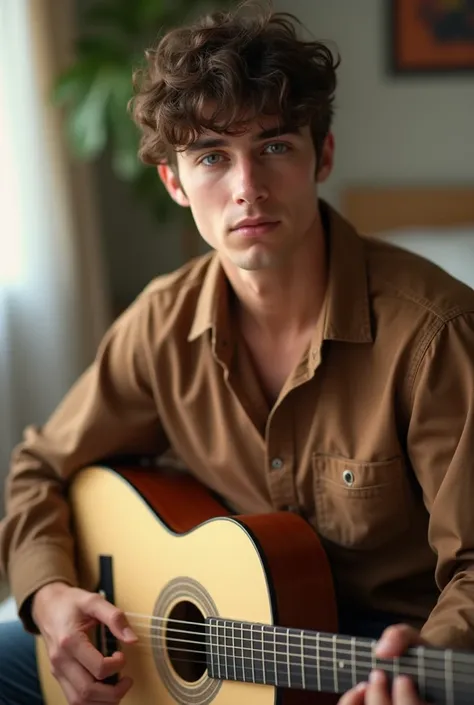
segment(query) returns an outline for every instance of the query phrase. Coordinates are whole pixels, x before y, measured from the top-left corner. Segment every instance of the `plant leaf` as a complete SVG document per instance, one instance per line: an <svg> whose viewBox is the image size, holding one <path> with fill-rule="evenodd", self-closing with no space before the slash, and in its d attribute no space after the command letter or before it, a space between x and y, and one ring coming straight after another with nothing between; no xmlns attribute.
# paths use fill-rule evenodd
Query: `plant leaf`
<svg viewBox="0 0 474 705"><path fill-rule="evenodd" d="M105 65L97 74L88 91L81 101L70 111L68 122L68 130L71 142L76 155L86 159L94 158L104 149L107 143L107 106L110 96L110 69Z"/></svg>
<svg viewBox="0 0 474 705"><path fill-rule="evenodd" d="M68 69L61 74L53 87L51 98L52 102L57 105L62 105L66 103L76 103L83 100L89 91L102 64L89 58L79 60Z"/></svg>

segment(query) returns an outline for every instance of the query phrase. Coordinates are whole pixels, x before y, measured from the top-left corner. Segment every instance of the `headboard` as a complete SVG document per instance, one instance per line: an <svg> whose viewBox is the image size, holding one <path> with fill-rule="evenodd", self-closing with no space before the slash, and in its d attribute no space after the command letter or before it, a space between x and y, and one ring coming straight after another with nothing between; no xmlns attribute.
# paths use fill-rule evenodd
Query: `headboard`
<svg viewBox="0 0 474 705"><path fill-rule="evenodd" d="M342 191L341 212L362 234L373 235L388 230L412 227L438 227L474 224L474 185L470 187L375 187L365 186L349 187Z"/></svg>
<svg viewBox="0 0 474 705"><path fill-rule="evenodd" d="M341 211L362 235L377 236L429 259L472 288L474 288L474 186L470 187L359 187L349 188L343 193Z"/></svg>

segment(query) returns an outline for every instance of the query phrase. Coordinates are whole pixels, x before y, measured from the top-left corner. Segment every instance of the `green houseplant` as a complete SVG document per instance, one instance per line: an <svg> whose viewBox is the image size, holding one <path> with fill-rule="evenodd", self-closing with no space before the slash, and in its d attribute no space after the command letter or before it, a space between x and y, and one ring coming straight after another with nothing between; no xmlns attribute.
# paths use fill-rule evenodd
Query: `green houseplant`
<svg viewBox="0 0 474 705"><path fill-rule="evenodd" d="M79 30L75 45L75 61L58 77L53 94L53 101L64 108L68 141L76 158L86 161L94 160L107 151L110 156L113 171L118 178L129 183L160 221L181 218L189 218L188 210L177 207L157 182L156 170L141 163L137 157L139 133L127 110L127 104L132 95L132 71L143 63L144 48L155 43L163 32L202 12L227 5L226 0L214 0L210 3L197 0L90 0L80 6Z"/></svg>

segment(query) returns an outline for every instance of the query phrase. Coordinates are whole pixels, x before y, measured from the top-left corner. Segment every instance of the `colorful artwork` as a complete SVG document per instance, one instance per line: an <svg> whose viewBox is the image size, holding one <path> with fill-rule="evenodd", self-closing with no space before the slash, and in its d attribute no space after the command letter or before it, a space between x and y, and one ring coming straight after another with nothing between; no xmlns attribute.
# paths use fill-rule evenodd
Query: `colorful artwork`
<svg viewBox="0 0 474 705"><path fill-rule="evenodd" d="M474 70L474 0L392 0L392 24L391 26L393 67L398 72L418 72Z"/></svg>

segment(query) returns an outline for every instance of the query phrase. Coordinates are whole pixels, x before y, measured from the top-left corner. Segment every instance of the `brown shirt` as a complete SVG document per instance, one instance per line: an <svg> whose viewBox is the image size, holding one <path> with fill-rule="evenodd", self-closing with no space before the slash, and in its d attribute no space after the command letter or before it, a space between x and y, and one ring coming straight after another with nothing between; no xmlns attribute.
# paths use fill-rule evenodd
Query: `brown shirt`
<svg viewBox="0 0 474 705"><path fill-rule="evenodd" d="M43 428L27 428L23 443L15 450L7 487L8 514L1 531L1 559L20 607L42 585L54 579L76 582L64 495L64 483L78 469L98 459L117 454L157 454L172 446L193 474L218 493L238 512L254 513L286 508L303 513L323 538L342 605L393 612L423 628L422 636L436 644L474 649L474 292L421 258L382 243L361 238L335 211L328 209L330 269L326 305L311 344L271 409L232 321L232 296L216 255L207 255L153 282L112 326L91 365Z"/></svg>

